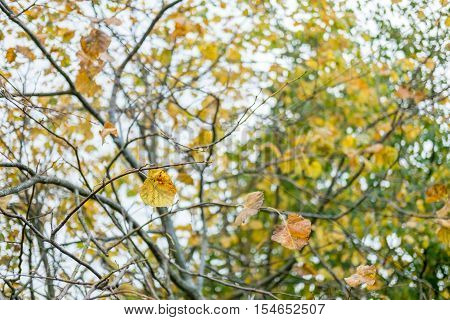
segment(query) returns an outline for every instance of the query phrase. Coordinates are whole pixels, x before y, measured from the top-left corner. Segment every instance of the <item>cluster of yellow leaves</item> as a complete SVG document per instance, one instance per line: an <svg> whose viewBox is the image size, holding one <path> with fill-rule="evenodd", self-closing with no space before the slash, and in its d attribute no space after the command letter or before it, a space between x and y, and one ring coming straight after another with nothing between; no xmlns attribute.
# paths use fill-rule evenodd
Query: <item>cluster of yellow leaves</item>
<svg viewBox="0 0 450 320"><path fill-rule="evenodd" d="M81 46L81 51L76 54L80 60L80 69L75 80L75 84L80 93L85 94L88 96L93 96L100 90L100 86L95 82L94 77L103 69L104 62L100 57L105 54L111 42L111 38L105 33L97 29L92 29L89 35L82 37L80 42Z"/></svg>
<svg viewBox="0 0 450 320"><path fill-rule="evenodd" d="M252 216L256 215L263 204L264 199L264 195L263 192L257 191L259 192L253 192L248 194L245 201L243 210L240 213L236 218L235 223L235 225L239 225L246 224L249 218Z"/></svg>
<svg viewBox="0 0 450 320"><path fill-rule="evenodd" d="M302 216L294 214L290 214L287 220L284 220L282 225L278 226L275 230L271 238L274 241L279 243L283 246L289 249L294 250L299 250L306 246L308 242L311 231L311 221L302 217Z"/></svg>
<svg viewBox="0 0 450 320"><path fill-rule="evenodd" d="M154 169L148 171L148 175L141 188L140 193L141 198L145 204L155 207L166 207L172 205L177 191L176 188L168 174L162 169Z"/></svg>
<svg viewBox="0 0 450 320"><path fill-rule="evenodd" d="M362 265L357 267L357 269L356 273L351 275L350 277L344 278L347 284L351 287L356 287L362 284L367 284L368 286L372 286L375 284L376 280L376 268L377 267L373 266Z"/></svg>

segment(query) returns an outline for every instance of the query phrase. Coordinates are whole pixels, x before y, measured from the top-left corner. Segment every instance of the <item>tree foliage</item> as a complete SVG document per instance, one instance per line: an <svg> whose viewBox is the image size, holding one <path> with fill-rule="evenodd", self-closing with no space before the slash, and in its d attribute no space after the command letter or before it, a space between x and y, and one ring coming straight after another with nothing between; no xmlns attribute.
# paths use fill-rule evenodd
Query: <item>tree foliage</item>
<svg viewBox="0 0 450 320"><path fill-rule="evenodd" d="M450 7L447 0L344 1L178 0L167 1L101 0L0 1L0 299L247 299L251 298L286 299L448 299L450 227L449 220L448 91Z"/></svg>

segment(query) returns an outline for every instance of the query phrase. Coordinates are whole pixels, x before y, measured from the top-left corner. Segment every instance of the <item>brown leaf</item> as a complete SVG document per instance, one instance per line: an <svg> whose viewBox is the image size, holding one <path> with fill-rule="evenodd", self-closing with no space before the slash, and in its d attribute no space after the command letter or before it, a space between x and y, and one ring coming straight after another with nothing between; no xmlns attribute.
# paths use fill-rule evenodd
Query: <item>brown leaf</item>
<svg viewBox="0 0 450 320"><path fill-rule="evenodd" d="M111 42L111 38L105 33L100 30L96 29L92 29L89 35L81 38L81 47L84 53L93 59L97 59L101 53L105 52L108 48Z"/></svg>
<svg viewBox="0 0 450 320"><path fill-rule="evenodd" d="M109 25L120 26L122 23L122 21L116 17L112 17L105 19L104 22Z"/></svg>
<svg viewBox="0 0 450 320"><path fill-rule="evenodd" d="M441 184L436 184L427 189L425 193L426 197L425 201L428 203L436 202L441 200L447 196L447 189L445 185Z"/></svg>
<svg viewBox="0 0 450 320"><path fill-rule="evenodd" d="M366 284L370 286L374 285L376 280L376 268L377 267L373 266L362 265L357 267L357 269L356 273L344 279L348 285L352 287L356 287L362 284Z"/></svg>
<svg viewBox="0 0 450 320"><path fill-rule="evenodd" d="M401 99L408 99L414 97L414 95L408 88L401 86L401 88L400 86L396 92L396 95Z"/></svg>
<svg viewBox="0 0 450 320"><path fill-rule="evenodd" d="M106 122L104 125L104 127L100 132L100 134L102 138L102 143L104 143L104 139L109 135L111 135L115 137L118 137L118 131L114 124L110 122Z"/></svg>
<svg viewBox="0 0 450 320"><path fill-rule="evenodd" d="M256 215L263 204L264 198L264 193L259 191L255 192L254 192L247 194L243 209L236 218L235 223L235 225L241 225L247 223L248 220L251 216Z"/></svg>
<svg viewBox="0 0 450 320"><path fill-rule="evenodd" d="M310 220L306 219L299 215L291 214L288 217L287 221L284 221L283 225L277 227L272 236L271 239L279 243L283 246L289 249L294 250L298 250L303 248L308 242L311 231L311 224Z"/></svg>
<svg viewBox="0 0 450 320"><path fill-rule="evenodd" d="M31 49L25 46L17 46L16 48L17 52L21 53L23 55L29 59L29 60L33 61L36 57L35 55Z"/></svg>

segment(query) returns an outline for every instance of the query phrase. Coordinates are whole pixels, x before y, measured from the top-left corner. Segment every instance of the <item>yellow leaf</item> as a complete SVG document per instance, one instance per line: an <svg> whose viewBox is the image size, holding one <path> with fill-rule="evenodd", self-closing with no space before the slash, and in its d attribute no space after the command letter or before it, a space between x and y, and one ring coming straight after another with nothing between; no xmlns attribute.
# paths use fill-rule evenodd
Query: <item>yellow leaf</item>
<svg viewBox="0 0 450 320"><path fill-rule="evenodd" d="M445 227L439 227L437 231L437 236L439 240L447 246L450 246L450 229Z"/></svg>
<svg viewBox="0 0 450 320"><path fill-rule="evenodd" d="M234 62L242 60L241 59L241 55L239 51L235 48L230 48L227 52L227 59Z"/></svg>
<svg viewBox="0 0 450 320"><path fill-rule="evenodd" d="M415 125L411 124L409 124L402 127L405 133L406 140L409 142L411 142L415 140L420 133L421 131L420 126Z"/></svg>
<svg viewBox="0 0 450 320"><path fill-rule="evenodd" d="M257 191L258 192L254 192L247 194L243 209L236 218L235 223L235 225L241 225L247 223L248 220L251 216L256 215L263 204L264 199L264 195L263 192Z"/></svg>
<svg viewBox="0 0 450 320"><path fill-rule="evenodd" d="M377 267L373 266L362 265L357 267L357 272L349 277L344 279L348 285L352 287L356 287L362 284L366 284L370 286L374 285L376 280L376 268Z"/></svg>
<svg viewBox="0 0 450 320"><path fill-rule="evenodd" d="M425 199L426 203L430 203L439 201L445 197L447 196L447 189L445 185L441 184L436 184L427 189L425 193L426 197Z"/></svg>
<svg viewBox="0 0 450 320"><path fill-rule="evenodd" d="M175 186L171 180L169 176L164 170L160 169L153 169L148 172L148 175L141 188L140 193L141 198L145 204L155 207L164 207L172 205L177 191Z"/></svg>
<svg viewBox="0 0 450 320"><path fill-rule="evenodd" d="M88 56L93 59L97 59L101 53L105 52L108 48L111 42L111 38L105 33L97 29L92 29L88 36L81 37L81 47L84 53Z"/></svg>
<svg viewBox="0 0 450 320"><path fill-rule="evenodd" d="M10 63L14 62L16 58L16 54L14 48L9 48L8 50L7 48L6 55L6 60Z"/></svg>
<svg viewBox="0 0 450 320"><path fill-rule="evenodd" d="M105 138L109 135L111 135L115 137L118 137L118 131L114 124L110 122L106 122L104 125L104 128L100 131L100 135L102 138L102 143L104 143Z"/></svg>
<svg viewBox="0 0 450 320"><path fill-rule="evenodd" d="M193 185L194 183L194 181L192 177L188 174L184 172L179 172L178 175L177 180L178 180L184 183L189 185Z"/></svg>
<svg viewBox="0 0 450 320"><path fill-rule="evenodd" d="M75 80L75 84L77 89L80 93L84 94L90 97L94 96L100 89L100 87L95 81L84 69L79 70L79 71Z"/></svg>
<svg viewBox="0 0 450 320"><path fill-rule="evenodd" d="M204 46L201 51L203 55L206 59L212 60L216 60L218 58L219 54L217 46L213 44L209 44L205 46Z"/></svg>
<svg viewBox="0 0 450 320"><path fill-rule="evenodd" d="M397 158L398 154L396 148L389 146L383 146L381 151L376 153L375 154L375 164L379 166L388 166L392 165Z"/></svg>
<svg viewBox="0 0 450 320"><path fill-rule="evenodd" d="M342 147L346 149L354 148L356 145L356 139L352 136L351 135L347 135L341 142Z"/></svg>
<svg viewBox="0 0 450 320"><path fill-rule="evenodd" d="M305 174L309 177L315 179L319 177L321 175L322 171L322 167L320 163L318 161L314 160L306 166L305 170Z"/></svg>
<svg viewBox="0 0 450 320"><path fill-rule="evenodd" d="M271 240L279 243L283 246L289 249L294 250L299 250L303 248L308 242L311 231L311 224L310 220L306 219L299 215L291 214L288 217L287 221L284 221L282 225L277 227L272 235Z"/></svg>

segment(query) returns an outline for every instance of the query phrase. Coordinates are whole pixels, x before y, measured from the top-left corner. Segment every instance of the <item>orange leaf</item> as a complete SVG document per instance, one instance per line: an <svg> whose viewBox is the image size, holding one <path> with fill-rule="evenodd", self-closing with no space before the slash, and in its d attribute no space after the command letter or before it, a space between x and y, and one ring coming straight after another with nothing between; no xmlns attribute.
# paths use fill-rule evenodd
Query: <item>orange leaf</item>
<svg viewBox="0 0 450 320"><path fill-rule="evenodd" d="M104 139L109 135L111 135L115 137L118 137L118 131L114 124L110 122L106 122L103 129L100 132L100 134L102 138L102 143L104 143Z"/></svg>
<svg viewBox="0 0 450 320"><path fill-rule="evenodd" d="M279 243L283 246L289 249L294 250L298 250L303 248L308 242L311 231L311 224L310 220L306 219L299 215L290 214L286 222L285 220L283 225L277 227L273 234L271 238L274 241Z"/></svg>
<svg viewBox="0 0 450 320"><path fill-rule="evenodd" d="M357 269L356 273L344 279L348 285L352 287L356 287L362 284L366 284L370 286L374 285L376 280L376 268L377 267L373 266L362 265L357 267Z"/></svg>
<svg viewBox="0 0 450 320"><path fill-rule="evenodd" d="M436 184L427 189L425 193L426 197L425 201L428 203L436 202L441 200L442 199L447 196L447 189L445 185L441 184Z"/></svg>
<svg viewBox="0 0 450 320"><path fill-rule="evenodd" d="M81 38L81 47L84 53L93 59L97 59L100 55L102 53L106 51L110 45L111 39L107 34L97 29L92 29L89 35Z"/></svg>

